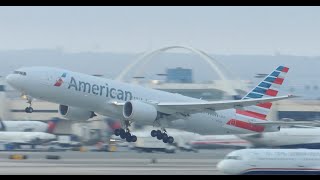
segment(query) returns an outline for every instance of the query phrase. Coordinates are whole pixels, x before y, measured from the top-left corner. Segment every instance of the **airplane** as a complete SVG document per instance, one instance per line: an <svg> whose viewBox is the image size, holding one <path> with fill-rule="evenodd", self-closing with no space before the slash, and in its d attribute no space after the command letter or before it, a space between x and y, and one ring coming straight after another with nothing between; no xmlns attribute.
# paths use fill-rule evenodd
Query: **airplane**
<svg viewBox="0 0 320 180"><path fill-rule="evenodd" d="M307 128L282 128L280 131L276 132L268 132L257 134L242 134L236 135L239 137L245 140L250 142L255 147L266 147L273 148L271 147L282 148L301 148L316 149L320 149L320 128L318 127L309 127Z"/></svg>
<svg viewBox="0 0 320 180"><path fill-rule="evenodd" d="M254 175L270 174L275 175L300 175L304 174L313 175L320 175L320 151L312 149L242 149L240 150L233 151L226 155L226 157L217 164L217 169L225 174L234 175L238 175L242 174L247 175L251 174Z"/></svg>
<svg viewBox="0 0 320 180"><path fill-rule="evenodd" d="M131 134L129 128L132 122L156 126L158 130L151 130L151 136L163 141L165 143L174 143L174 138L168 135L165 128L170 127L184 130L204 135L216 134L261 132L278 131L282 123L272 122L265 119L272 105L270 102L296 97L292 95L277 96L279 86L284 82L284 77L289 69L288 67L280 66L273 71L256 87L240 100L208 101L148 88L95 76L80 73L58 68L39 66L35 67L23 67L16 70L11 74L6 77L7 83L23 94L35 98L59 104L59 113L67 119L80 120L87 120L99 114L113 118L120 119L123 128L116 129L114 133L129 142L135 142L137 137ZM25 109L27 113L32 113L33 109L30 101L30 106Z"/></svg>
<svg viewBox="0 0 320 180"><path fill-rule="evenodd" d="M2 143L11 144L15 146L15 147L19 147L21 145L31 145L33 146L41 144L52 141L56 139L56 135L48 133L42 132L0 132L0 142Z"/></svg>
<svg viewBox="0 0 320 180"><path fill-rule="evenodd" d="M53 118L46 123L41 121L31 121L25 120L21 121L13 120L1 120L0 118L0 131L13 132L43 132L52 133L56 126L59 121L59 119L57 118Z"/></svg>
<svg viewBox="0 0 320 180"><path fill-rule="evenodd" d="M14 146L14 148L19 148L21 144L22 145L32 145L33 150L35 147L35 145L39 145L45 143L55 140L56 140L56 135L52 134L54 131L56 127L59 120L58 118L54 118L45 123L37 121L0 121L1 126L0 137L0 143L10 144ZM23 131L26 130L25 128L27 128L27 130L34 130L32 131ZM19 125L27 125L25 126L19 127L21 126ZM38 127L39 124L42 127ZM35 122L40 122L38 123Z"/></svg>
<svg viewBox="0 0 320 180"><path fill-rule="evenodd" d="M47 130L48 126L48 124L40 121L25 121L7 120L0 120L0 131L19 132L44 132Z"/></svg>
<svg viewBox="0 0 320 180"><path fill-rule="evenodd" d="M189 142L193 148L200 149L210 149L227 148L238 149L249 148L253 147L252 143L249 142L249 141L242 139L235 135L203 135L205 136L200 136L194 139Z"/></svg>

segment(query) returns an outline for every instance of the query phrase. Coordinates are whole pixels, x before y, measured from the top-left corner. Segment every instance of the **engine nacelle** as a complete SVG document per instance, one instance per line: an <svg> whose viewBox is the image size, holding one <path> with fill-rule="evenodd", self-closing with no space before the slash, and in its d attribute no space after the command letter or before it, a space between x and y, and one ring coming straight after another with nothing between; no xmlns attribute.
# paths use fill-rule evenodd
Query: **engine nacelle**
<svg viewBox="0 0 320 180"><path fill-rule="evenodd" d="M64 105L59 105L59 112L62 116L68 118L66 119L75 120L87 120L95 116L96 116L94 112L79 108L76 107L72 107Z"/></svg>
<svg viewBox="0 0 320 180"><path fill-rule="evenodd" d="M124 118L134 121L149 123L151 123L158 118L158 113L155 107L151 105L140 101L134 100L131 101L128 101L124 104L123 109L123 114Z"/></svg>

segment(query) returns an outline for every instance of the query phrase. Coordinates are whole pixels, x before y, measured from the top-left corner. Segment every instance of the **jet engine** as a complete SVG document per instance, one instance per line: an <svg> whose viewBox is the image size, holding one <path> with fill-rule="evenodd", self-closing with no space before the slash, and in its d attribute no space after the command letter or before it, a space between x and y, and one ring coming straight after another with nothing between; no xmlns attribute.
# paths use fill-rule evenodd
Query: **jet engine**
<svg viewBox="0 0 320 180"><path fill-rule="evenodd" d="M87 120L95 116L96 116L94 112L79 108L75 107L72 107L64 105L59 105L59 113L64 117L71 120Z"/></svg>
<svg viewBox="0 0 320 180"><path fill-rule="evenodd" d="M124 104L123 109L123 114L124 118L134 121L149 123L151 123L158 118L158 113L155 107L151 105L140 101L134 100L131 101L128 101Z"/></svg>

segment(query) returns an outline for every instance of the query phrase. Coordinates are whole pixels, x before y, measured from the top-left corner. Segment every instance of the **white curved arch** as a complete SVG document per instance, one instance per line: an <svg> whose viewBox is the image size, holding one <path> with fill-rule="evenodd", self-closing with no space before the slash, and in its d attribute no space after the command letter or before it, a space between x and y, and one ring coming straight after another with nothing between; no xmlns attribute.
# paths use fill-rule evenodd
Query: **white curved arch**
<svg viewBox="0 0 320 180"><path fill-rule="evenodd" d="M226 69L220 63L210 56L204 52L195 48L187 46L175 45L177 46L169 46L158 49L150 52L146 52L135 61L127 66L118 76L116 79L120 81L124 80L123 79L131 69L139 63L144 63L140 67L140 69L144 66L152 59L151 57L166 51L173 49L183 49L188 50L200 56L202 60L204 60L211 68L213 70L216 72L221 80L227 80L226 75L222 70L221 72L221 68L222 68ZM230 90L232 94L236 94L234 88L231 88ZM228 85L226 86L230 86L232 85Z"/></svg>
<svg viewBox="0 0 320 180"><path fill-rule="evenodd" d="M153 51L144 53L142 56L132 63L127 66L119 75L116 79L119 80L123 80L124 76L137 64L139 63L143 63L145 64L149 62L152 56L156 55L171 49L185 49L190 51L198 55L209 64L211 68L215 71L222 80L225 80L226 78L225 74L222 72L216 64L218 64L218 62L214 59L205 53L192 47L184 46L167 46L169 47L164 47Z"/></svg>

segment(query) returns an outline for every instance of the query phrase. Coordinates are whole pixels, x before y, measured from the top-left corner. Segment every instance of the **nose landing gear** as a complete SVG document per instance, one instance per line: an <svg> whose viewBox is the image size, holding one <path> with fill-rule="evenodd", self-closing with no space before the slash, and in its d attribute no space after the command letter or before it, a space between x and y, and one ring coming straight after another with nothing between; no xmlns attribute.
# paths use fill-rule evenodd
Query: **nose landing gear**
<svg viewBox="0 0 320 180"><path fill-rule="evenodd" d="M32 113L33 112L33 108L31 107L32 105L32 100L29 98L27 98L27 102L29 105L29 106L25 108L25 112L28 113Z"/></svg>

